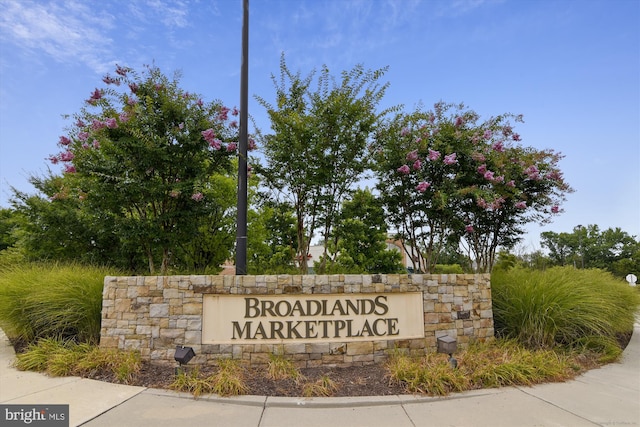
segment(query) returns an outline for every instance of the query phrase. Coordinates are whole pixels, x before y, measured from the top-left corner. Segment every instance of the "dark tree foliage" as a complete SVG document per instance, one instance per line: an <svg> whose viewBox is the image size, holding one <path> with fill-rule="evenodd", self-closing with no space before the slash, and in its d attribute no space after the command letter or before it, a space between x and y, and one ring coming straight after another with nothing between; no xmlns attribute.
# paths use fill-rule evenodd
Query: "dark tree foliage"
<svg viewBox="0 0 640 427"><path fill-rule="evenodd" d="M376 111L388 85L378 83L387 69L369 71L359 65L348 71L342 72L339 81L332 76L327 67L323 67L317 81L317 88L312 88L314 72L305 77L291 73L282 56L279 79L272 75L276 93L276 103L272 104L261 97L257 97L260 104L265 107L269 116L273 133L262 137L266 164L257 169L276 200L284 201L293 207L296 221L296 258L301 272L307 272L307 255L312 238L318 229L323 241L327 242L338 217L340 205L355 187L362 176L367 164L367 148L368 142L382 114Z"/></svg>

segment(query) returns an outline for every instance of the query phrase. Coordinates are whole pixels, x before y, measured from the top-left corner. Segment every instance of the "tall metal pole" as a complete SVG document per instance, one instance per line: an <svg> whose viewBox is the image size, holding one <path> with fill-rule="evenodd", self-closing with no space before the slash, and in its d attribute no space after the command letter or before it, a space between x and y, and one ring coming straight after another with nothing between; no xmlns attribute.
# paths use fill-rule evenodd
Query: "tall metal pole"
<svg viewBox="0 0 640 427"><path fill-rule="evenodd" d="M240 102L239 139L238 183L236 253L236 275L247 275L247 157L248 135L248 56L249 30L249 0L243 0L242 52L241 75Z"/></svg>

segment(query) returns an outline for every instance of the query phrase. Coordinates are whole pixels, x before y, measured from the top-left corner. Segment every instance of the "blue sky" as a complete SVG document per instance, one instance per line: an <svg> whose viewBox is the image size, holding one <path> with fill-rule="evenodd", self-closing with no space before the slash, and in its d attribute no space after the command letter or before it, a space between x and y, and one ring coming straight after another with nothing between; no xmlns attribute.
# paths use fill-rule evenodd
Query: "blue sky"
<svg viewBox="0 0 640 427"><path fill-rule="evenodd" d="M635 236L640 235L640 0L423 0L250 0L250 93L273 101L274 89L269 75L277 74L281 51L285 53L288 66L305 74L326 64L335 76L359 63L370 69L390 66L386 79L390 84L383 106L402 104L411 112L419 102L429 107L437 101L462 102L485 118L507 112L524 115L525 123L516 126L524 145L540 148L553 148L566 156L560 165L574 190L563 207L565 212L548 225L530 227L521 249L528 252L539 248L540 231L571 231L575 225L597 224L601 228L618 227ZM95 87L102 87L101 77L117 64L141 69L143 64L156 63L167 75L181 69L183 89L199 93L208 101L218 99L230 106L239 106L242 0L106 0L0 0L0 206L8 207L12 187L32 193L27 176L44 174L50 165L45 159L57 151L56 143L70 122L63 119L62 114L74 114ZM251 97L248 110L262 129L269 128L264 110Z"/></svg>

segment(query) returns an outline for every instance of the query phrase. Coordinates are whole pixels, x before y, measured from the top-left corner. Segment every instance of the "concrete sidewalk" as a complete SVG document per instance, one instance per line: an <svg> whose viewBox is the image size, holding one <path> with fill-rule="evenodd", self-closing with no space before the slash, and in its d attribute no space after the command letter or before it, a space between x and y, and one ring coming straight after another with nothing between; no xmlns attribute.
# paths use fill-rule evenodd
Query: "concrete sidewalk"
<svg viewBox="0 0 640 427"><path fill-rule="evenodd" d="M635 323L633 336L620 362L590 371L572 381L528 387L510 387L460 393L442 398L409 396L336 398L291 398L256 396L228 398L209 396L194 400L191 395L169 391L119 385L74 377L52 378L36 373L18 371L10 366L16 354L0 329L0 404L70 404L70 426L106 427L119 426L145 427L182 426L189 427L212 426L236 427L329 426L335 427L356 426L376 427L461 426L635 426L640 427L640 323Z"/></svg>

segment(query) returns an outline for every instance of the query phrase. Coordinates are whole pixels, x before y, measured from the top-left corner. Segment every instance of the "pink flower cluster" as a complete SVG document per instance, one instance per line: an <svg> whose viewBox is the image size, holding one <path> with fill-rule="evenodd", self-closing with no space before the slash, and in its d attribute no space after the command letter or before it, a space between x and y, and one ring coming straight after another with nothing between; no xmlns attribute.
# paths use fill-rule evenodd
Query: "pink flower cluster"
<svg viewBox="0 0 640 427"><path fill-rule="evenodd" d="M444 158L443 162L447 165L457 164L458 162L457 158L456 160L457 154L455 153L451 153L453 154L446 155Z"/></svg>
<svg viewBox="0 0 640 427"><path fill-rule="evenodd" d="M91 104L92 105L96 105L97 101L101 99L103 97L104 91L96 88L87 101L87 103Z"/></svg>
<svg viewBox="0 0 640 427"><path fill-rule="evenodd" d="M75 173L76 171L75 167L71 163L75 157L75 154L68 148L62 152L57 155L51 155L48 159L52 164L56 165L60 162L64 162L66 163L63 168L64 172L69 173ZM66 137L61 137L60 140L61 145L66 146L68 145Z"/></svg>
<svg viewBox="0 0 640 427"><path fill-rule="evenodd" d="M545 175L545 178L548 179L552 180L559 181L562 179L562 173L556 170L552 170L554 171L547 172Z"/></svg>
<svg viewBox="0 0 640 427"><path fill-rule="evenodd" d="M405 164L406 165L403 165L397 169L398 172L405 175L408 174L409 174L410 170L409 166Z"/></svg>
<svg viewBox="0 0 640 427"><path fill-rule="evenodd" d="M130 70L131 69L127 67L123 67L116 64L116 74L117 74L123 77L126 77L127 74Z"/></svg>
<svg viewBox="0 0 640 427"><path fill-rule="evenodd" d="M477 168L477 172L484 177L484 179L493 183L500 183L504 182L505 178L504 176L496 176L494 172L487 169L487 164L482 164ZM507 185L514 186L514 182L510 181Z"/></svg>
<svg viewBox="0 0 640 427"><path fill-rule="evenodd" d="M412 168L414 170L420 170L422 167L422 162L419 158L418 151L414 150L406 153L406 160L413 163L411 168L407 165L406 164L398 168L397 171L401 174L408 174ZM443 161L444 164L449 165L457 164L458 162L456 153L450 153L452 154L445 155ZM428 154L426 160L431 161L435 161L441 158L441 152L429 148Z"/></svg>
<svg viewBox="0 0 640 427"><path fill-rule="evenodd" d="M502 197L497 198L491 202L487 202L484 198L480 197L477 201L477 206L486 210L495 211L501 209L506 200Z"/></svg>
<svg viewBox="0 0 640 427"><path fill-rule="evenodd" d="M217 115L217 119L221 121L225 121L228 120L228 114L230 110L228 107L222 106L221 106L219 110Z"/></svg>
<svg viewBox="0 0 640 427"><path fill-rule="evenodd" d="M119 79L111 77L111 76L107 74L103 78L103 82L108 85L115 84L113 85L119 86L120 84L121 83Z"/></svg>
<svg viewBox="0 0 640 427"><path fill-rule="evenodd" d="M204 139L208 142L210 147L217 151L218 149L219 151L222 146L222 142L218 139L216 137L215 133L212 128L210 128L206 130L201 132L202 135Z"/></svg>
<svg viewBox="0 0 640 427"><path fill-rule="evenodd" d="M416 186L416 190L422 193L424 193L431 185L430 183L423 181Z"/></svg>
<svg viewBox="0 0 640 427"><path fill-rule="evenodd" d="M528 177L529 179L534 180L539 180L541 179L538 168L534 165L532 165L525 169L524 172Z"/></svg>

